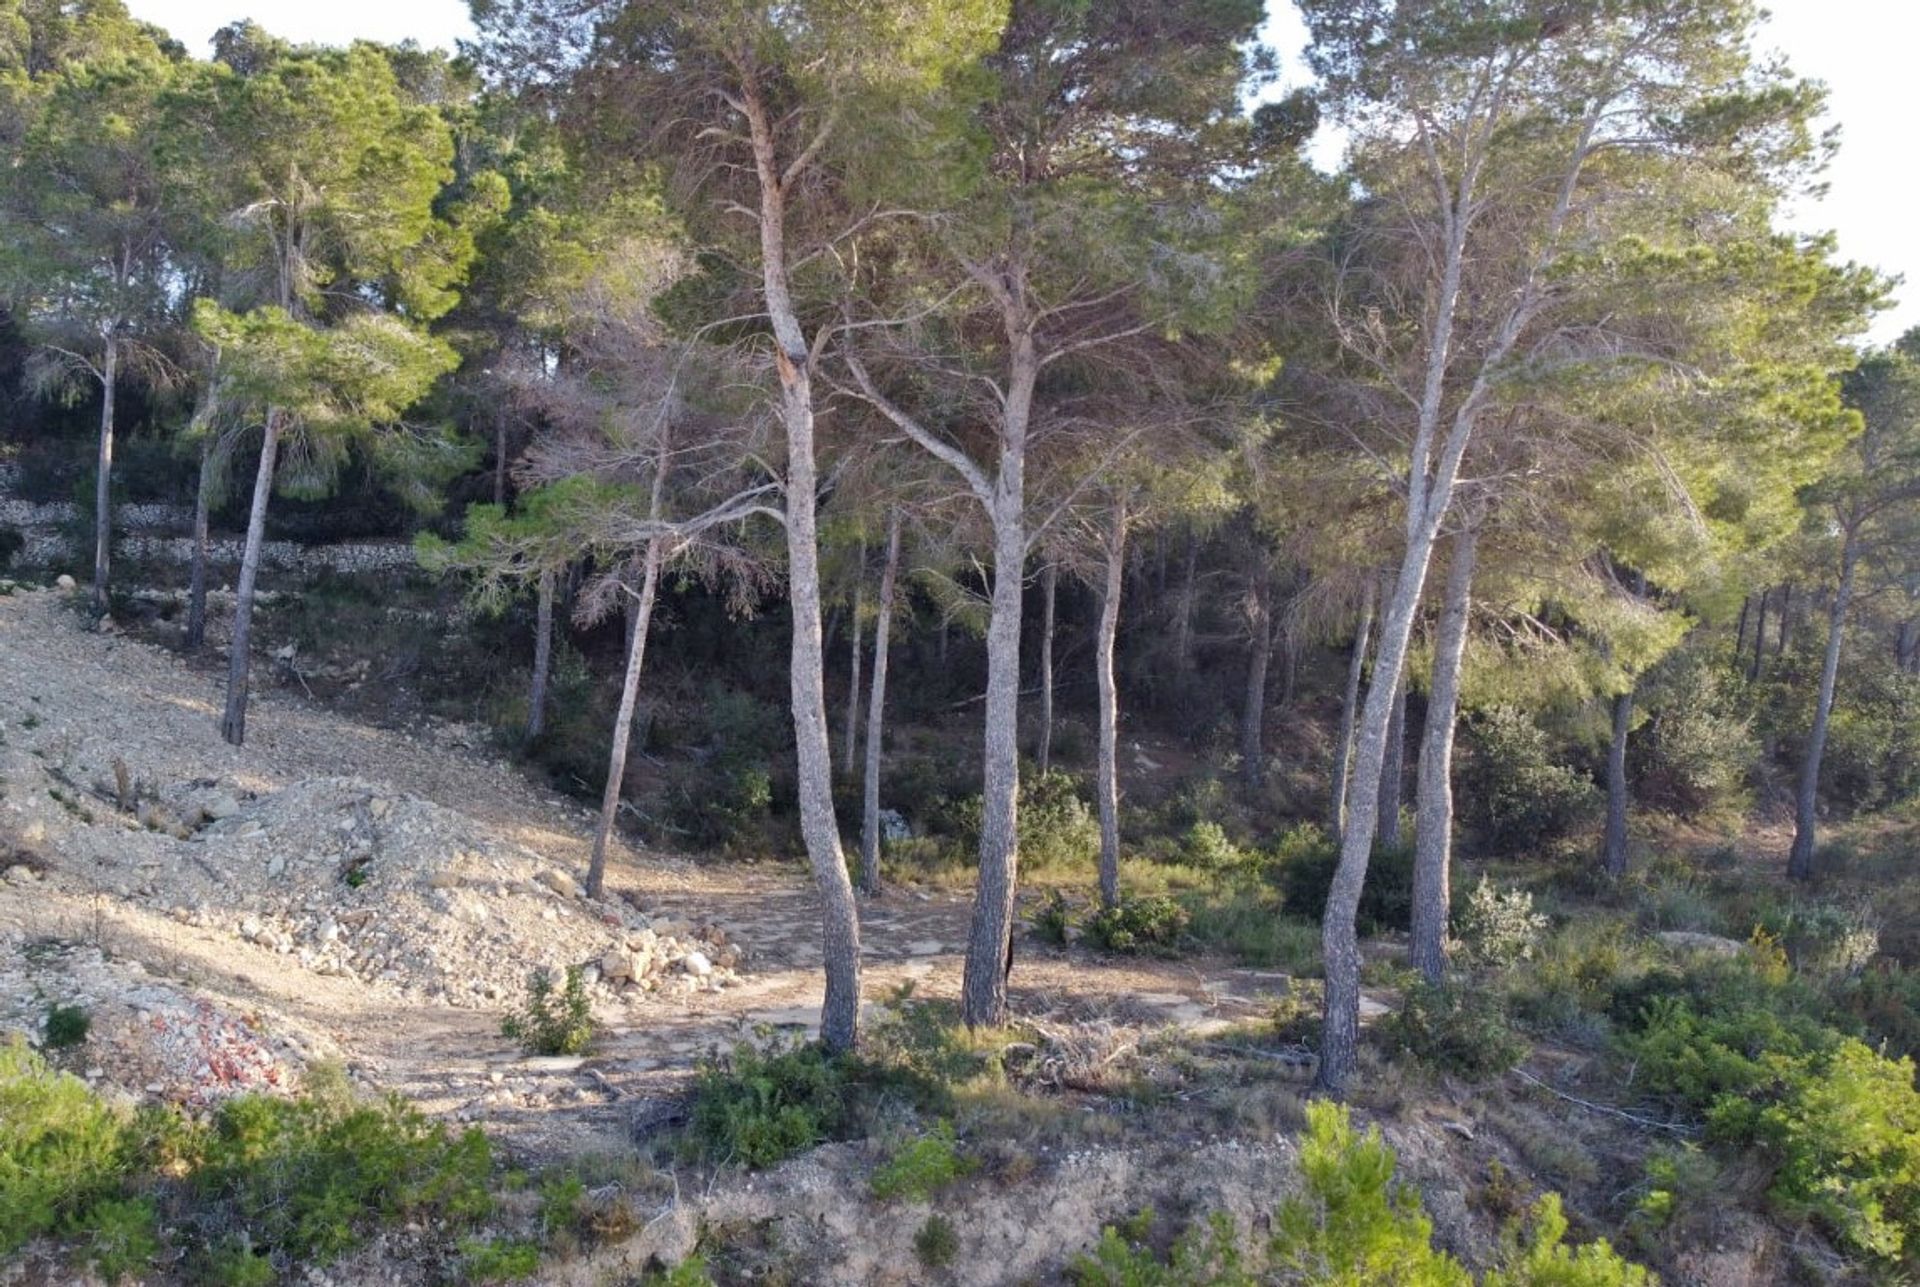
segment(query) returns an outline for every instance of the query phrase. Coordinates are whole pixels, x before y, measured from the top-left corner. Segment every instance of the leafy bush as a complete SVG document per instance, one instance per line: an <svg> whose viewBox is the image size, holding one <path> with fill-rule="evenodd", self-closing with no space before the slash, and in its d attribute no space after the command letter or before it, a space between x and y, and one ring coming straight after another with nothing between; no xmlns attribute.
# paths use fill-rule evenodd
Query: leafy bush
<svg viewBox="0 0 1920 1287"><path fill-rule="evenodd" d="M1020 785L1018 816L1019 849L1023 871L1068 870L1089 866L1097 856L1100 842L1099 825L1095 814L1080 794L1077 780L1070 774L1057 770L1023 774ZM978 847L983 813L982 797L976 794L951 803L932 824L958 838L969 853Z"/></svg>
<svg viewBox="0 0 1920 1287"><path fill-rule="evenodd" d="M952 1124L942 1119L927 1133L905 1141L871 1177L870 1186L875 1197L884 1200L903 1198L913 1201L925 1201L935 1193L972 1172L976 1164L958 1151Z"/></svg>
<svg viewBox="0 0 1920 1287"><path fill-rule="evenodd" d="M511 1281L531 1277L540 1269L541 1252L537 1243L516 1239L488 1239L468 1238L459 1243L462 1277L468 1281L481 1282Z"/></svg>
<svg viewBox="0 0 1920 1287"><path fill-rule="evenodd" d="M1846 1040L1817 1070L1810 1068L1790 1079L1788 1093L1760 1113L1759 1135L1782 1159L1771 1195L1789 1209L1811 1213L1853 1249L1907 1269L1920 1267L1920 1091L1915 1090L1913 1061L1886 1059L1858 1041Z"/></svg>
<svg viewBox="0 0 1920 1287"><path fill-rule="evenodd" d="M1257 855L1235 844L1219 824L1211 821L1201 821L1193 824L1186 832L1180 849L1180 861L1201 871L1224 873L1250 866L1258 860Z"/></svg>
<svg viewBox="0 0 1920 1287"><path fill-rule="evenodd" d="M128 1166L124 1119L112 1111L77 1078L53 1069L17 1036L0 1046L0 1253L9 1252L33 1238L69 1227L95 1202L113 1197Z"/></svg>
<svg viewBox="0 0 1920 1287"><path fill-rule="evenodd" d="M1485 1276L1485 1287L1649 1287L1657 1281L1646 1269L1623 1260L1604 1239L1575 1248L1563 1243L1568 1226L1558 1194L1546 1194L1536 1204L1524 1229L1512 1231L1501 1267Z"/></svg>
<svg viewBox="0 0 1920 1287"><path fill-rule="evenodd" d="M1080 1255L1068 1267L1066 1277L1077 1287L1226 1287L1253 1282L1241 1270L1242 1256L1231 1217L1215 1212L1208 1220L1192 1225L1176 1241L1164 1261L1156 1254L1150 1242L1154 1212L1147 1208L1119 1226L1105 1226L1093 1252Z"/></svg>
<svg viewBox="0 0 1920 1287"><path fill-rule="evenodd" d="M1310 1281L1426 1287L1469 1287L1471 1279L1464 1269L1431 1245L1432 1228L1415 1189L1393 1184L1395 1157L1375 1126L1356 1133L1345 1107L1317 1100L1306 1106L1308 1130L1299 1147L1303 1191L1282 1204L1275 1218L1272 1254L1275 1263Z"/></svg>
<svg viewBox="0 0 1920 1287"><path fill-rule="evenodd" d="M1321 971L1321 931L1318 923L1286 913L1279 898L1266 889L1238 882L1225 888L1200 892L1182 897L1189 914L1188 936L1202 946L1228 954L1244 965L1256 968L1281 969L1292 975L1315 976Z"/></svg>
<svg viewBox="0 0 1920 1287"><path fill-rule="evenodd" d="M1760 757L1760 747L1744 710L1746 700L1729 671L1718 660L1696 651L1682 650L1673 654L1642 687L1642 704L1651 712L1649 721L1629 746L1630 770L1639 801L1688 818L1735 813L1746 804L1746 783Z"/></svg>
<svg viewBox="0 0 1920 1287"><path fill-rule="evenodd" d="M1290 915L1319 922L1324 916L1339 853L1317 828L1300 828L1282 840L1282 850L1275 863L1284 908ZM1408 930L1411 922L1413 855L1410 847L1377 850L1371 858L1356 918L1361 934Z"/></svg>
<svg viewBox="0 0 1920 1287"><path fill-rule="evenodd" d="M1560 838L1591 818L1599 806L1599 792L1588 776L1554 759L1546 735L1527 713L1511 706L1496 706L1479 713L1469 726L1471 754L1465 760L1461 793L1463 817L1475 828L1488 849L1510 852Z"/></svg>
<svg viewBox="0 0 1920 1287"><path fill-rule="evenodd" d="M44 1018L43 1033L46 1048L56 1050L70 1048L84 1042L89 1034L91 1021L88 1011L82 1006L53 1004L48 1007Z"/></svg>
<svg viewBox="0 0 1920 1287"><path fill-rule="evenodd" d="M596 1032L582 972L578 967L567 967L561 991L556 994L551 974L546 970L536 971L529 979L527 996L519 1013L505 1018L501 1026L502 1034L516 1041L530 1054L552 1056L580 1054L589 1047Z"/></svg>
<svg viewBox="0 0 1920 1287"><path fill-rule="evenodd" d="M1122 953L1170 953L1176 948L1189 920L1187 909L1172 898L1156 895L1124 895L1114 906L1097 908L1087 916L1084 926L1086 940L1105 950Z"/></svg>
<svg viewBox="0 0 1920 1287"><path fill-rule="evenodd" d="M1482 875L1457 921L1458 932L1469 959L1477 963L1497 968L1506 968L1534 957L1549 919L1533 911L1532 894L1516 889L1498 890Z"/></svg>
<svg viewBox="0 0 1920 1287"><path fill-rule="evenodd" d="M1417 982L1408 988L1400 1011L1382 1021L1379 1031L1391 1051L1406 1054L1432 1067L1479 1079L1505 1072L1526 1057L1527 1045L1510 1027L1497 997L1482 989L1439 987Z"/></svg>
<svg viewBox="0 0 1920 1287"><path fill-rule="evenodd" d="M817 1045L796 1043L761 1049L743 1043L728 1056L703 1064L696 1080L690 1138L701 1155L720 1161L735 1161L751 1169L763 1169L836 1136L849 1121L850 1061Z"/></svg>
<svg viewBox="0 0 1920 1287"><path fill-rule="evenodd" d="M937 1269L950 1263L958 1253L958 1237L952 1223L942 1215L936 1213L928 1216L912 1238L916 1257L926 1268Z"/></svg>
<svg viewBox="0 0 1920 1287"><path fill-rule="evenodd" d="M103 1199L89 1209L83 1222L85 1255L98 1273L109 1282L114 1282L147 1266L162 1250L157 1229L157 1214L151 1199L137 1198Z"/></svg>
<svg viewBox="0 0 1920 1287"><path fill-rule="evenodd" d="M1821 974L1850 976L1860 973L1880 951L1878 923L1869 906L1845 906L1830 902L1814 902L1794 905L1772 923L1762 923L1780 941L1792 965L1799 970Z"/></svg>
<svg viewBox="0 0 1920 1287"><path fill-rule="evenodd" d="M1063 946L1068 942L1073 921L1073 908L1065 894L1057 888L1050 891L1046 902L1035 915L1032 922L1035 935L1044 942L1057 946Z"/></svg>
<svg viewBox="0 0 1920 1287"><path fill-rule="evenodd" d="M313 1077L309 1095L295 1101L256 1096L230 1100L215 1116L194 1181L197 1189L233 1211L246 1226L255 1245L297 1264L325 1263L356 1245L371 1217L426 1219L452 1228L473 1223L490 1213L492 1157L486 1136L475 1127L457 1136L396 1098L372 1102L355 1097L337 1071Z"/></svg>

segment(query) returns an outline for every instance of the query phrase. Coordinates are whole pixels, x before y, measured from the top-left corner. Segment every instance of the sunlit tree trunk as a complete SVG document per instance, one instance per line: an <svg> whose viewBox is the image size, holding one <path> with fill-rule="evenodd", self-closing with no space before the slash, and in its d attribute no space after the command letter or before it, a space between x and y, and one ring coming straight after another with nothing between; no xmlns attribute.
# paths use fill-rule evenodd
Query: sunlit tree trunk
<svg viewBox="0 0 1920 1287"><path fill-rule="evenodd" d="M264 542L264 527L272 491L284 414L277 408L268 409L238 581L236 587L235 614L230 648L228 690L221 728L224 739L235 746L244 744L250 670L251 618Z"/></svg>
<svg viewBox="0 0 1920 1287"><path fill-rule="evenodd" d="M901 545L901 523L897 509L889 517L888 545L880 585L873 647L874 652L865 749L865 769L863 789L862 886L869 896L879 895L881 887L881 773L883 758L884 712L889 659L888 653Z"/></svg>
<svg viewBox="0 0 1920 1287"><path fill-rule="evenodd" d="M1438 985L1444 978L1450 906L1451 843L1454 817L1451 766L1457 724L1461 670L1470 623L1472 581L1477 548L1477 532L1468 525L1454 538L1452 560L1436 637L1433 668L1418 766L1410 962L1428 982Z"/></svg>
<svg viewBox="0 0 1920 1287"><path fill-rule="evenodd" d="M100 380L102 388L102 405L99 430L95 487L95 547L90 606L93 617L104 617L108 610L108 591L112 529L111 482L114 450L116 385L119 350L117 338L110 328L105 337Z"/></svg>
<svg viewBox="0 0 1920 1287"><path fill-rule="evenodd" d="M200 456L191 541L190 572L187 618L183 646L188 651L197 653L204 645L205 638L210 516L214 484L219 463L215 458L216 444L212 432L208 429L200 444Z"/></svg>
<svg viewBox="0 0 1920 1287"><path fill-rule="evenodd" d="M1058 574L1057 565L1048 560L1042 571L1042 596L1043 618L1040 655L1040 724L1036 757L1039 770L1043 775L1049 772L1054 719L1054 652Z"/></svg>
<svg viewBox="0 0 1920 1287"><path fill-rule="evenodd" d="M1375 610L1375 587L1371 578L1367 584L1359 618L1355 628L1331 775L1329 810L1329 833L1334 844L1338 846L1345 824L1349 771L1356 715Z"/></svg>
<svg viewBox="0 0 1920 1287"><path fill-rule="evenodd" d="M649 541L644 559L643 579L630 623L622 689L611 740L606 783L586 881L586 896L597 900L603 896L607 852L617 822L631 740L632 725L663 555L661 538Z"/></svg>
<svg viewBox="0 0 1920 1287"><path fill-rule="evenodd" d="M1378 801L1378 844L1390 849L1398 848L1402 840L1401 814L1404 797L1405 728L1408 697L1406 679L1403 671L1391 710L1385 745L1385 755Z"/></svg>
<svg viewBox="0 0 1920 1287"><path fill-rule="evenodd" d="M1101 840L1098 871L1100 896L1103 906L1112 907L1119 901L1119 868L1120 848L1117 770L1118 695L1114 664L1114 653L1124 580L1127 507L1124 499L1116 499L1104 547L1105 573L1095 650L1099 711L1098 759L1096 789Z"/></svg>
<svg viewBox="0 0 1920 1287"><path fill-rule="evenodd" d="M1848 527L1842 551L1841 576L1828 610L1829 629L1815 713L1803 760L1796 798L1795 832L1789 856L1788 875L1795 880L1806 880L1812 877L1816 843L1818 786L1836 688L1845 624L1853 593L1858 553L1858 524Z"/></svg>
<svg viewBox="0 0 1920 1287"><path fill-rule="evenodd" d="M544 732L550 678L554 620L555 574L551 568L540 572L536 592L536 613L533 668L530 684L528 717L522 742L530 747Z"/></svg>
<svg viewBox="0 0 1920 1287"><path fill-rule="evenodd" d="M1240 750L1244 783L1250 791L1260 789L1265 780L1264 719L1266 703L1266 685L1272 656L1272 622L1270 573L1263 558L1250 575L1248 588L1249 648L1240 722Z"/></svg>

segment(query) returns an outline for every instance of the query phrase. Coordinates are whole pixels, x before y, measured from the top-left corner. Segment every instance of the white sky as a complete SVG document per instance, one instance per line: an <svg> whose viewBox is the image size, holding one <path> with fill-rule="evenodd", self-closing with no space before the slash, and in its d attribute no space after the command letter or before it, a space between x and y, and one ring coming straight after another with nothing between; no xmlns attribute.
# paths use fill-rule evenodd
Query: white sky
<svg viewBox="0 0 1920 1287"><path fill-rule="evenodd" d="M1808 231L1835 231L1843 255L1907 278L1898 307L1881 316L1871 338L1886 342L1920 321L1920 169L1912 132L1920 118L1920 80L1911 55L1920 45L1920 6L1899 0L1774 0L1764 42L1786 53L1796 72L1827 82L1832 118L1843 127L1841 153L1828 175L1830 195L1793 212L1795 225ZM469 31L465 0L128 0L129 9L203 52L214 30L239 17L252 17L274 33L299 42L344 43L357 37L447 46ZM1277 10L1268 38L1282 52L1287 72L1296 75L1303 31L1290 3L1268 0Z"/></svg>

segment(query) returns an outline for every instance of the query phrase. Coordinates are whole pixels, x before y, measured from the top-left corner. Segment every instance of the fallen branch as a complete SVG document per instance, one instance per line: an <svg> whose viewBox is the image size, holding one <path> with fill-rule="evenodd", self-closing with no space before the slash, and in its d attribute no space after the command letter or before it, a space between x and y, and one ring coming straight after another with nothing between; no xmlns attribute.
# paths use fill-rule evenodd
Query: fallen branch
<svg viewBox="0 0 1920 1287"><path fill-rule="evenodd" d="M1683 1136L1699 1134L1699 1127L1680 1123L1666 1122L1646 1117L1612 1106L1589 1101L1560 1091L1537 1077L1519 1068L1513 1068L1512 1072L1524 1081L1564 1101L1600 1114L1607 1115L1645 1129L1660 1130Z"/></svg>

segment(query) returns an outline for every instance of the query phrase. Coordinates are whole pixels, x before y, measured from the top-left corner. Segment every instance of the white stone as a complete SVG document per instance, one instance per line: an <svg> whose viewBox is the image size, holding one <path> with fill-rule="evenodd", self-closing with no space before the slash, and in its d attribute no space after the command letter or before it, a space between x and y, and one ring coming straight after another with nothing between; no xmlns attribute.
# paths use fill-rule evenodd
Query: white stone
<svg viewBox="0 0 1920 1287"><path fill-rule="evenodd" d="M711 974L714 966L706 955L697 951L687 953L681 962L681 966L686 973L697 978L703 978Z"/></svg>

